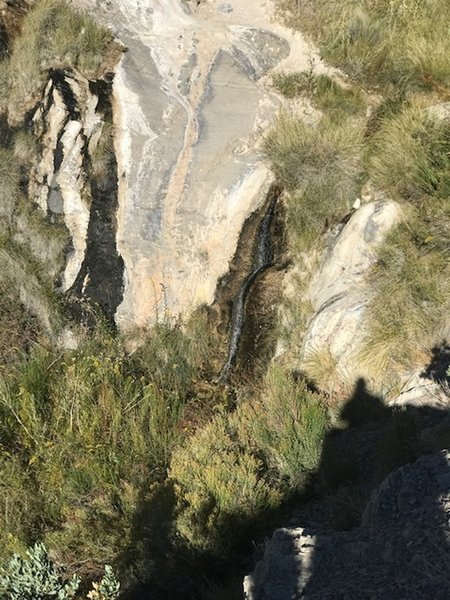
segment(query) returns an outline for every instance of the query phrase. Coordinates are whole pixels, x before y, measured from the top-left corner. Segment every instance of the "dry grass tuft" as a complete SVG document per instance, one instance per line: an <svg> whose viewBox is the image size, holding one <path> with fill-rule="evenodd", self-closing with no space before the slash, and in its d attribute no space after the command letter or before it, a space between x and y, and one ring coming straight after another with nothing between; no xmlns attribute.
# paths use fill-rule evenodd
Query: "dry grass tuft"
<svg viewBox="0 0 450 600"><path fill-rule="evenodd" d="M0 74L1 89L0 96L0 108L8 109L10 122L18 124L25 113L33 107L41 94L50 69L76 68L84 75L92 78L100 76L105 68L111 68L119 49L114 44L111 32L95 23L89 16L71 7L63 0L37 0L29 10L23 20L21 34L15 38L9 57L1 63Z"/></svg>
<svg viewBox="0 0 450 600"><path fill-rule="evenodd" d="M363 133L361 125L344 119L338 125L330 117L324 116L317 126L311 126L299 119L282 113L272 129L268 134L265 141L265 149L278 181L288 192L286 198L287 202L288 224L291 238L298 249L311 243L332 224L344 216L353 204L359 192L362 179L362 147Z"/></svg>
<svg viewBox="0 0 450 600"><path fill-rule="evenodd" d="M275 88L288 98L294 98L303 94L309 97L316 106L321 110L329 113L333 112L336 116L341 115L356 115L361 113L365 108L365 104L363 96L361 92L358 88L348 87L344 87L328 76L323 74L317 75L310 71L306 71L287 74L280 73L273 76L273 84Z"/></svg>
<svg viewBox="0 0 450 600"><path fill-rule="evenodd" d="M432 348L450 335L448 320L450 312L450 204L447 199L425 198L423 207L413 209L408 220L394 229L380 247L378 263L371 274L376 293L368 308L368 334L361 352L361 360L371 372L378 377L391 373L398 373L411 368L423 366Z"/></svg>

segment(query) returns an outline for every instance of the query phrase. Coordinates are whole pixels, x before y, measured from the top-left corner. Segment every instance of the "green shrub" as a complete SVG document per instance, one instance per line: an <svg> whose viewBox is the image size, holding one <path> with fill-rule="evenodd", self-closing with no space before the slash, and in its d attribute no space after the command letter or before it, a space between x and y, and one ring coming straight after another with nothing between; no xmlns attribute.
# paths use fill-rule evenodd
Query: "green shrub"
<svg viewBox="0 0 450 600"><path fill-rule="evenodd" d="M305 482L305 475L317 470L320 460L323 441L327 425L327 417L319 398L307 391L303 382L297 382L284 369L272 366L267 373L259 397L248 403L243 410L243 417L239 425L240 439L248 439L249 445L264 456L270 471L277 473L281 480L287 483L287 487L291 492L302 488Z"/></svg>
<svg viewBox="0 0 450 600"><path fill-rule="evenodd" d="M203 550L211 550L215 552L227 552L234 536L235 542L240 528L245 522L257 517L260 512L267 510L279 504L280 494L276 489L272 489L265 480L263 462L241 444L236 435L236 419L231 419L222 414L193 436L187 443L185 448L179 449L175 452L171 463L170 476L176 481L175 488L183 508L177 520L177 531L193 546Z"/></svg>
<svg viewBox="0 0 450 600"><path fill-rule="evenodd" d="M56 598L63 600L74 598L79 586L80 580L75 576L69 581L65 582L48 556L46 549L42 544L36 544L33 549L27 551L28 558L24 559L15 554L7 566L3 568L0 577L0 599L5 600L50 600Z"/></svg>
<svg viewBox="0 0 450 600"><path fill-rule="evenodd" d="M101 580L93 583L93 589L87 596L89 600L116 600L118 596L120 588L120 584L116 578L112 569L109 565L105 565L105 573Z"/></svg>
<svg viewBox="0 0 450 600"><path fill-rule="evenodd" d="M77 350L57 352L36 350L0 383L1 476L8 482L1 490L0 502L13 502L19 487L24 489L24 499L13 506L1 522L0 541L6 547L10 535L15 536L8 547L19 547L33 539L41 539L52 547L61 561L76 564L81 560L86 574L96 570L106 561L111 561L128 543L132 520L141 488L145 485L163 482L173 448L181 434L180 423L196 368L189 361L189 342L179 330L161 326L152 333L145 345L130 356L125 351L121 340L99 326L93 338L86 339Z"/></svg>
<svg viewBox="0 0 450 600"><path fill-rule="evenodd" d="M5 600L51 600L56 598L60 600L68 600L75 597L81 581L76 575L66 581L49 557L44 544L35 544L32 549L27 550L26 554L28 558L22 558L19 554L15 554L9 562L0 571L0 599ZM86 596L90 600L117 600L120 585L110 566L106 564L104 577L97 583L93 583L93 590Z"/></svg>
<svg viewBox="0 0 450 600"><path fill-rule="evenodd" d="M169 475L174 481L180 509L176 524L178 533L195 548L221 554L228 552L232 544L239 545L239 535L292 494L302 490L307 482L307 475L318 467L327 422L325 412L316 398L307 393L303 386L295 383L286 372L271 368L261 392L255 392L253 398L243 399L234 414L218 414L208 425L189 438L184 445L174 452Z"/></svg>

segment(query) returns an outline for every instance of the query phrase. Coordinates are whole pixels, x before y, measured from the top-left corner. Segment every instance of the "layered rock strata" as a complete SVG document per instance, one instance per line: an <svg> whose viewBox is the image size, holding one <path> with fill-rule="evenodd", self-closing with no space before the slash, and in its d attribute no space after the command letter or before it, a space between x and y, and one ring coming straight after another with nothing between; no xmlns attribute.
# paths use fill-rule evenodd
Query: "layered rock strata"
<svg viewBox="0 0 450 600"><path fill-rule="evenodd" d="M96 3L95 16L111 28L128 50L116 70L113 91L116 154L118 163L119 208L117 215L117 245L125 264L124 295L115 318L122 329L148 326L167 315L188 314L195 306L213 301L217 282L227 271L243 225L249 215L263 205L273 178L263 160L260 149L261 138L279 106L279 98L262 85L270 69L293 63L299 68L306 68L314 52L299 35L295 36L272 21L273 7L270 2L252 4L235 0L224 10L221 2L188 3L177 0L112 0ZM93 9L82 0L76 0L76 7Z"/></svg>
<svg viewBox="0 0 450 600"><path fill-rule="evenodd" d="M73 303L93 302L101 307L107 318L113 320L116 309L122 298L123 282L123 262L117 251L116 237L117 187L117 168L107 123L112 119L110 100L110 84L107 80L89 81L74 70L51 72L42 100L32 118L33 126L40 150L36 164L30 175L29 189L30 197L36 202L51 221L62 221L67 228L70 238L65 268L61 278L61 291L69 296Z"/></svg>

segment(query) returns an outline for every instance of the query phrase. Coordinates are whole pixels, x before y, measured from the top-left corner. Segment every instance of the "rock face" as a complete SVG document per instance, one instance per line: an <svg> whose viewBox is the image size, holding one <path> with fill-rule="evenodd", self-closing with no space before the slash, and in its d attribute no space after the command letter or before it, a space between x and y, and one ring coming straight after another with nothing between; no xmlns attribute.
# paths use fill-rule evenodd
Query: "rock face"
<svg viewBox="0 0 450 600"><path fill-rule="evenodd" d="M351 598L372 599L448 599L450 555L450 452L443 451L433 455L427 455L391 474L375 492L366 507L360 528L349 532L328 532L308 531L301 528L277 530L266 549L263 561L258 564L253 574L245 579L244 587L246 600L290 600L298 598L321 600L334 600Z"/></svg>
<svg viewBox="0 0 450 600"><path fill-rule="evenodd" d="M84 300L93 301L100 306L108 319L113 320L116 309L122 298L123 284L123 262L117 251L116 235L117 189L117 169L108 124L111 120L110 85L107 80L89 81L80 74L72 70L52 71L41 102L33 116L33 126L40 150L37 162L30 175L29 194L51 221L64 223L70 236L65 268L61 278L61 291L67 294L77 312L81 311Z"/></svg>
<svg viewBox="0 0 450 600"><path fill-rule="evenodd" d="M358 361L354 354L359 342L364 337L364 317L365 309L371 293L366 277L376 260L377 247L391 227L398 223L401 218L401 210L399 205L392 201L384 200L365 204L356 210L347 223L335 235L323 257L321 266L314 275L309 287L309 297L314 313L309 325L304 344L304 354L306 358L315 352L326 350L333 356L342 377L352 381L358 377Z"/></svg>
<svg viewBox="0 0 450 600"><path fill-rule="evenodd" d="M244 222L264 201L272 179L259 150L262 133L269 124L279 106L279 98L262 86L263 77L275 66L295 62L297 68L306 67L313 52L297 33L295 37L271 21L273 7L270 2L256 4L237 0L226 4L210 2L199 5L172 0L112 0L96 3L95 16L113 29L128 50L116 70L113 87L115 142L118 170L119 206L117 216L117 246L125 266L123 301L117 309L116 320L123 329L149 325L165 314L187 314L198 304L212 302L218 279L226 272ZM73 0L76 6L93 10L91 1Z"/></svg>
<svg viewBox="0 0 450 600"><path fill-rule="evenodd" d="M38 204L45 214L62 215L71 237L73 249L69 255L63 277L62 288L65 292L72 286L81 267L86 251L89 216L90 195L87 189L87 179L83 164L87 146L91 139L98 141L103 123L102 116L95 111L99 100L89 89L89 82L79 75L60 72L53 74L47 85L42 103L32 118L42 151L37 164L30 177L30 196Z"/></svg>

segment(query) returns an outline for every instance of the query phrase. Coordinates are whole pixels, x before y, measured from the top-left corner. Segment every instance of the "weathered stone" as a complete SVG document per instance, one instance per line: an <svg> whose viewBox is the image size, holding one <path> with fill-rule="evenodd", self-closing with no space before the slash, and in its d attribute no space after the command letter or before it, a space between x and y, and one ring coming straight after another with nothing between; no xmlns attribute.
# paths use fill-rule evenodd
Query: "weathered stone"
<svg viewBox="0 0 450 600"><path fill-rule="evenodd" d="M391 401L391 405L396 406L422 406L441 407L450 408L450 397L445 392L442 386L437 382L423 373L421 369L408 375L405 379L400 393Z"/></svg>
<svg viewBox="0 0 450 600"><path fill-rule="evenodd" d="M213 302L217 282L227 271L244 222L264 201L273 178L261 156L260 145L262 134L274 116L280 101L278 96L262 86L258 80L283 61L296 60L296 68L306 67L314 53L299 34L295 35L274 22L268 6L233 0L231 12L222 13L219 2L202 3L191 7L176 0L113 1L97 4L96 15L113 30L128 49L116 70L113 88L116 154L118 162L119 198L117 244L125 265L125 287L123 300L115 319L122 328L150 325L163 315L187 315L196 305ZM77 6L93 8L83 0L73 0Z"/></svg>
<svg viewBox="0 0 450 600"><path fill-rule="evenodd" d="M31 173L29 189L30 195L45 213L49 212L63 217L71 238L72 251L68 257L62 280L62 288L65 292L72 286L79 271L86 252L86 239L89 221L89 193L86 187L87 181L84 165L84 155L94 135L101 131L102 123L101 116L96 111L98 99L89 89L89 82L77 73L65 74L61 72L53 76L48 83L40 106L33 117L35 128L38 135L41 152L37 163ZM94 136L98 142L98 135Z"/></svg>
<svg viewBox="0 0 450 600"><path fill-rule="evenodd" d="M319 533L312 537L302 528L277 530L267 545L264 558L244 581L245 600L290 600L295 597L313 600L331 600L351 598L394 598L409 599L446 598L448 587L448 567L450 556L450 455L447 450L433 455L427 455L389 475L373 494L364 512L361 526L349 532ZM306 562L300 548L302 538L313 546Z"/></svg>
<svg viewBox="0 0 450 600"><path fill-rule="evenodd" d="M365 204L356 210L326 251L319 269L315 274L309 287L309 296L314 313L309 325L304 344L304 356L325 349L332 355L342 376L353 382L359 375L359 365L354 353L365 333L364 317L367 304L372 292L367 280L367 274L377 259L377 248L391 227L401 220L401 208L394 202L386 200Z"/></svg>

